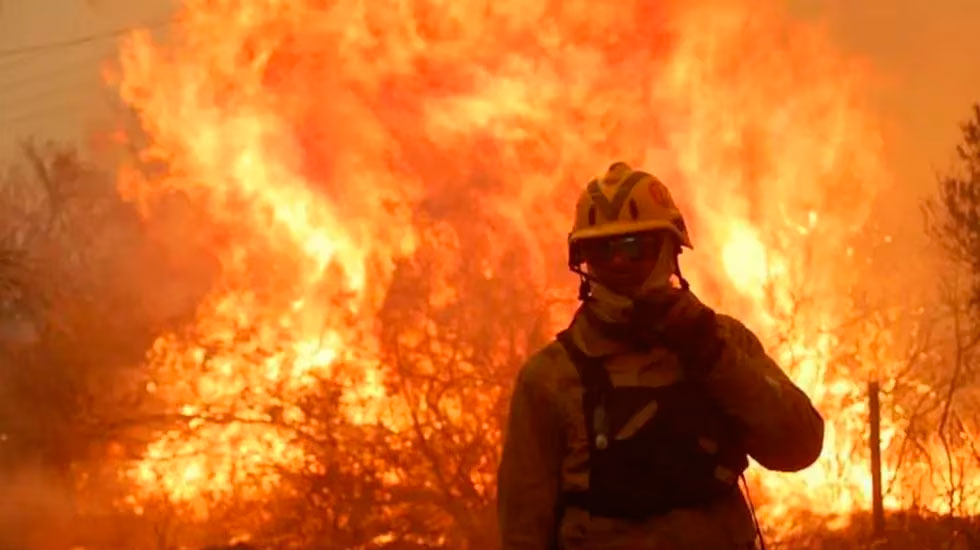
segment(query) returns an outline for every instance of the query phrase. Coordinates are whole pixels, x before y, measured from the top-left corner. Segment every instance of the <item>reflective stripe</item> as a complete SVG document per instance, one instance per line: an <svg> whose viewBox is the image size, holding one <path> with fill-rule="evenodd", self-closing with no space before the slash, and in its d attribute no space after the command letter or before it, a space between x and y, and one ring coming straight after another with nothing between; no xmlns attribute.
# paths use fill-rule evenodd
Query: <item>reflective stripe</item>
<svg viewBox="0 0 980 550"><path fill-rule="evenodd" d="M591 181L587 187L587 191L592 199L593 203L601 209L604 215L607 220L617 220L624 204L634 188L638 183L651 176L643 172L632 172L618 188L611 202L605 196L602 192L596 180Z"/></svg>
<svg viewBox="0 0 980 550"><path fill-rule="evenodd" d="M628 439L634 435L655 416L659 406L657 401L653 400L631 417L623 426L617 434L615 438L618 440Z"/></svg>

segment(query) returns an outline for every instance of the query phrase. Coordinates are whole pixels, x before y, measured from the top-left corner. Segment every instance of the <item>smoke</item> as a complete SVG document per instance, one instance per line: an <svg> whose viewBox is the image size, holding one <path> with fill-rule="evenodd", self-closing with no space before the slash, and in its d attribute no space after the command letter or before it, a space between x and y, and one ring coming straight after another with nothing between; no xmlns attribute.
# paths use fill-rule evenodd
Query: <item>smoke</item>
<svg viewBox="0 0 980 550"><path fill-rule="evenodd" d="M72 517L73 507L69 491L64 482L53 476L49 470L35 467L27 467L12 471L0 471L0 550L20 550L28 548L39 550L66 546L67 540L61 540Z"/></svg>
<svg viewBox="0 0 980 550"><path fill-rule="evenodd" d="M90 517L81 525L75 517L86 498L80 497L80 465L103 453L113 434L113 423L125 421L133 412L127 397L141 383L137 367L156 333L190 315L210 281L208 257L182 230L190 213L176 198L162 205L156 224L141 224L134 210L117 196L111 176L94 168L71 147L27 145L23 156L0 174L0 236L7 237L0 242L0 549L68 549L80 525L90 528ZM87 495L104 487L87 488Z"/></svg>
<svg viewBox="0 0 980 550"><path fill-rule="evenodd" d="M920 208L924 199L935 194L937 175L949 170L960 135L960 124L969 114L970 105L980 100L980 42L974 38L980 17L980 3L970 0L938 0L934 2L874 0L854 3L843 0L785 0L791 15L821 26L826 36L846 55L859 59L872 76L863 92L868 107L873 110L883 137L883 158L890 173L889 186L875 198L862 243L866 251L872 250L872 274L867 285L880 300L894 306L906 299L926 301L934 299L941 266L937 248L927 238Z"/></svg>
<svg viewBox="0 0 980 550"><path fill-rule="evenodd" d="M841 50L865 59L877 75L877 85L870 90L870 98L880 113L885 126L889 165L893 168L899 192L885 197L888 203L907 213L922 195L932 192L936 171L947 169L955 143L959 140L959 124L969 113L970 104L980 100L980 42L974 37L980 18L980 3L970 0L938 0L934 2L875 0L854 3L841 0L788 0L789 9L798 17L819 21Z"/></svg>

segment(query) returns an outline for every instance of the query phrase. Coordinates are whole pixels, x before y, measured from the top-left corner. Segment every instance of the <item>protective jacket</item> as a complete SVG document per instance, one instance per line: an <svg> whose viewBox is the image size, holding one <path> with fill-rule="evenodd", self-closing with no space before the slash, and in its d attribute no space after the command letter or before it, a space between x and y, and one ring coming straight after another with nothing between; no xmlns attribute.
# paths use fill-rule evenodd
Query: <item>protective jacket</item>
<svg viewBox="0 0 980 550"><path fill-rule="evenodd" d="M707 374L695 381L684 375L689 371L666 345L655 345L641 353L603 335L595 321L580 310L567 332L576 348L602 366L621 401L632 394L673 395L679 406L669 406L670 396L652 400L652 405L632 409L628 418L612 419L609 450L596 450L596 433L584 397L588 387L567 346L556 340L532 356L521 370L514 389L498 480L499 518L503 550L682 550L745 550L753 547L755 531L749 510L735 481L740 456L749 455L764 467L780 471L798 471L818 459L823 439L823 421L805 394L796 387L765 352L758 339L741 322L718 314L716 331L723 344L720 356ZM727 452L728 458L717 458L716 479L730 484L731 491L713 491L711 498L684 502L685 491L670 487L679 461L701 464ZM700 450L672 436L670 414L686 415L709 409L717 412L723 429L695 439ZM635 462L617 474L615 464L607 464L597 473L597 461L611 461L609 451L628 448L629 439L643 435L663 438L662 445L645 445L650 471L638 470ZM635 495L623 476L623 471L637 478ZM682 453L671 455L669 445L685 446ZM635 514L638 501L650 504ZM590 483L605 487L590 493ZM623 510L616 510L617 502L627 502ZM662 488L662 496L650 487Z"/></svg>

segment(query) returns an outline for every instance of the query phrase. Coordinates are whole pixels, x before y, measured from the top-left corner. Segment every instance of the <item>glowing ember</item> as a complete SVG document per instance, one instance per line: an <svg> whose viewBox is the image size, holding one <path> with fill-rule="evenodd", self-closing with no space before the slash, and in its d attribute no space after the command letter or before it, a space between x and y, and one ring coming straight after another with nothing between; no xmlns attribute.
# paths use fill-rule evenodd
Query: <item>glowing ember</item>
<svg viewBox="0 0 980 550"><path fill-rule="evenodd" d="M540 292L575 291L563 269L564 239L578 187L616 159L647 168L669 183L690 221L697 251L681 259L694 287L706 301L745 319L829 418L823 459L802 475L755 474L763 517L771 525L802 509L833 515L871 507L864 388L873 364L883 381L900 365L900 349L864 350L852 365L832 362L842 342L832 331L852 314L848 291L863 273L854 245L875 194L886 182L875 125L856 100L861 84L857 68L840 60L819 35L749 2L595 2L415 0L318 2L311 0L186 0L169 47L154 45L146 34L133 36L122 52L121 95L139 114L150 141L142 159L166 167L162 172L123 169L120 188L153 215L156 199L179 190L209 219L199 230L221 264L221 274L190 331L161 336L147 359L154 395L180 426L161 433L127 474L134 485L134 501L163 497L203 515L214 501L265 497L280 489L283 473L318 467L305 442L329 432L297 404L342 390L336 409L355 426L380 423L396 433L407 428L406 396L386 388L375 319L399 259L411 257L428 230L436 231L449 258L475 250L459 219L476 210L499 231L478 237L487 257L468 257L488 279L519 253L524 285ZM945 510L946 495L899 483L885 504ZM439 263L431 265L432 305L468 299L442 282ZM457 402L448 420L461 422L494 398L488 389L467 403ZM421 340L441 329L433 320L403 337ZM884 446L903 429L885 417ZM499 426L479 426L490 442L499 440ZM486 311L486 318L509 319L508 311ZM384 476L392 485L401 479L393 470Z"/></svg>

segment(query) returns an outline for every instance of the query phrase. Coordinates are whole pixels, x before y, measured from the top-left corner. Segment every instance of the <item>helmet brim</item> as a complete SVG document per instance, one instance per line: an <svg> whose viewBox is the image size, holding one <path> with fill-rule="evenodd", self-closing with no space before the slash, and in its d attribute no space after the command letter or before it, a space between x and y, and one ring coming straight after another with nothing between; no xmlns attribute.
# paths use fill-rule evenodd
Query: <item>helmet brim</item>
<svg viewBox="0 0 980 550"><path fill-rule="evenodd" d="M662 230L669 231L677 237L681 245L689 249L693 249L690 239L673 224L662 220L652 220L639 223L635 221L606 223L598 226L579 229L569 235L569 245L587 239L605 237L635 233L646 231Z"/></svg>

